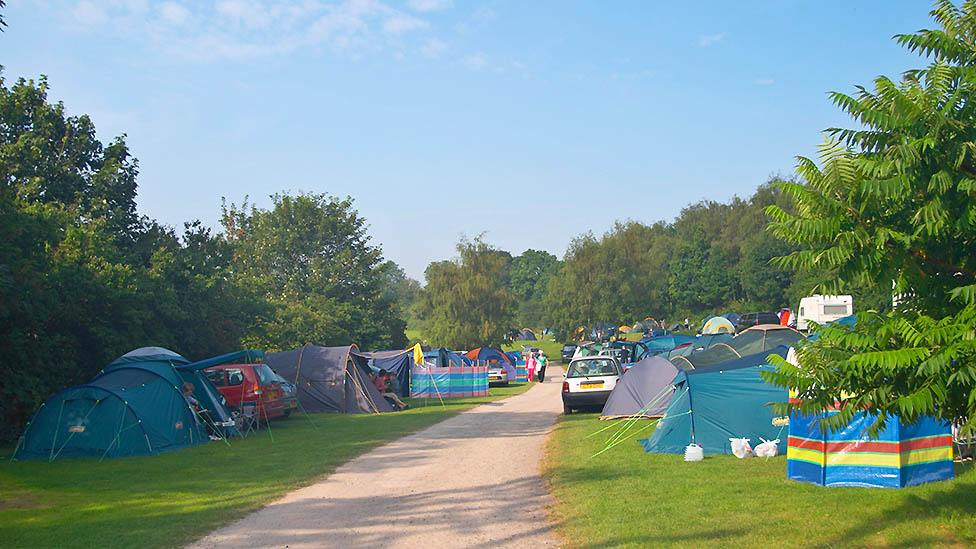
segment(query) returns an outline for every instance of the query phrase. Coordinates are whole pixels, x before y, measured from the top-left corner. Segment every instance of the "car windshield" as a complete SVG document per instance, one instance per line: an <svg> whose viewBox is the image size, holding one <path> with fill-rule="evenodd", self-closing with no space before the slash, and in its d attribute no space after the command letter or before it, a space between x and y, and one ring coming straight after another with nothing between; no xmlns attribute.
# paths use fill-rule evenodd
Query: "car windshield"
<svg viewBox="0 0 976 549"><path fill-rule="evenodd" d="M277 382L275 374L271 368L264 364L260 365L255 365L254 369L259 379L260 384L263 386L270 385Z"/></svg>
<svg viewBox="0 0 976 549"><path fill-rule="evenodd" d="M618 375L619 373L615 361L608 359L593 359L595 360L576 361L571 364L567 376L569 378L597 376Z"/></svg>
<svg viewBox="0 0 976 549"><path fill-rule="evenodd" d="M574 345L567 345L563 347L563 351L574 351L576 348L576 346Z"/></svg>

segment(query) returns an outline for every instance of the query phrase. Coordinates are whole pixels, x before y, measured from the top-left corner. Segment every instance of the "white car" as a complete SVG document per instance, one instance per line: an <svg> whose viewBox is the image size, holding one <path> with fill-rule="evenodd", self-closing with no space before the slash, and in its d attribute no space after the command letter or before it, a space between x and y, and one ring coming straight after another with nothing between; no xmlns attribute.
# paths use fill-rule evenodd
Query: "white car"
<svg viewBox="0 0 976 549"><path fill-rule="evenodd" d="M592 356L573 359L568 368L562 388L562 399L565 414L570 414L573 410L585 407L600 408L602 409L621 374L621 370L618 360L612 356Z"/></svg>
<svg viewBox="0 0 976 549"><path fill-rule="evenodd" d="M493 364L488 367L488 376L489 386L503 386L509 384L508 374L505 368L496 364Z"/></svg>

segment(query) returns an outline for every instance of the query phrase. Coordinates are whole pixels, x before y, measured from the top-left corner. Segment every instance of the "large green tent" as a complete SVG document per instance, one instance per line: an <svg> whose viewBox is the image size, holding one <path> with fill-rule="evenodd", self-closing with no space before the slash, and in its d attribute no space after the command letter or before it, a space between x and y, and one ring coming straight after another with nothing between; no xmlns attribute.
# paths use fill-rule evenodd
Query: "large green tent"
<svg viewBox="0 0 976 549"><path fill-rule="evenodd" d="M785 452L787 435L783 422L779 421L771 405L776 402L787 402L788 390L768 383L761 376L761 371L772 370L768 357L774 354L785 357L788 347L780 346L772 350L711 366L678 372L673 381L674 391L671 402L652 436L640 441L646 452L669 453L683 453L689 444L696 443L702 446L705 454L731 454L730 438L749 438L754 446L762 440L780 439L779 452Z"/></svg>
<svg viewBox="0 0 976 549"><path fill-rule="evenodd" d="M241 351L193 363L177 353L160 347L144 347L129 352L112 362L87 384L68 388L49 398L35 414L20 440L15 455L15 459L56 459L60 457L118 457L156 454L160 452L187 447L209 440L206 422L211 422L211 431L232 435L237 432L224 399L203 373L204 368L218 364L255 362L264 356L260 351ZM196 415L182 394L182 385L187 382L194 384L194 396L206 412Z"/></svg>
<svg viewBox="0 0 976 549"><path fill-rule="evenodd" d="M184 381L173 366L173 362L188 363L186 359L170 351L164 353L142 354L139 360L128 360L108 368L87 384L68 388L49 398L35 414L25 430L15 453L15 459L47 459L51 461L60 457L87 457L96 458L147 455L191 446L208 440L206 428L198 419L182 394L181 387Z"/></svg>

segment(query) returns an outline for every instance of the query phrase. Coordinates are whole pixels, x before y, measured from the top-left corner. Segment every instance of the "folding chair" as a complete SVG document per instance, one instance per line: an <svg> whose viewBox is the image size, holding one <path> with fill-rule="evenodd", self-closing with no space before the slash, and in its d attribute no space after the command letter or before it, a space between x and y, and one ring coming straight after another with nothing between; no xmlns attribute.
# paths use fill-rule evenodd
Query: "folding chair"
<svg viewBox="0 0 976 549"><path fill-rule="evenodd" d="M242 438L246 438L249 434L258 430L260 426L260 419L258 413L256 402L243 402L241 404L239 417L241 422L238 428Z"/></svg>

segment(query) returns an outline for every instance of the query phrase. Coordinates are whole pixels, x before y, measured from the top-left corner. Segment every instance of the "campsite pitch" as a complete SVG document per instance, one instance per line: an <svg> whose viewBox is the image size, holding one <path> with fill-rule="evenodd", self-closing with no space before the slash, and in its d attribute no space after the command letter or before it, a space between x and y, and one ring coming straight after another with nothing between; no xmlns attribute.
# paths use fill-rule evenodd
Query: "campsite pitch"
<svg viewBox="0 0 976 549"><path fill-rule="evenodd" d="M425 428L476 405L492 402L526 391L525 384L492 389L490 397L451 400L443 408L435 401L412 401L413 408L405 412L377 415L316 414L272 422L272 433L259 432L228 447L219 442L150 457L108 460L66 459L48 463L44 461L8 462L11 446L0 453L0 547L171 547L185 544L335 470L337 466L384 443Z"/></svg>
<svg viewBox="0 0 976 549"><path fill-rule="evenodd" d="M194 543L197 548L257 546L262 547L431 547L488 546L536 547L557 545L544 516L550 499L541 477L541 458L544 441L561 410L559 395L562 377L554 366L553 377L521 395L499 402L480 406L417 433L383 446L348 462L323 481L289 494L259 511Z"/></svg>
<svg viewBox="0 0 976 549"><path fill-rule="evenodd" d="M560 420L547 445L546 476L556 501L550 517L565 544L571 547L724 546L756 547L843 546L975 546L976 533L976 470L971 463L956 466L957 479L904 489L856 488L828 488L786 480L786 457L739 459L732 456L707 456L703 462L685 463L681 455L645 453L635 439L650 435L649 421L638 422L625 442L594 458L615 431L614 427L594 436L588 436L609 424L593 414L568 416Z"/></svg>

